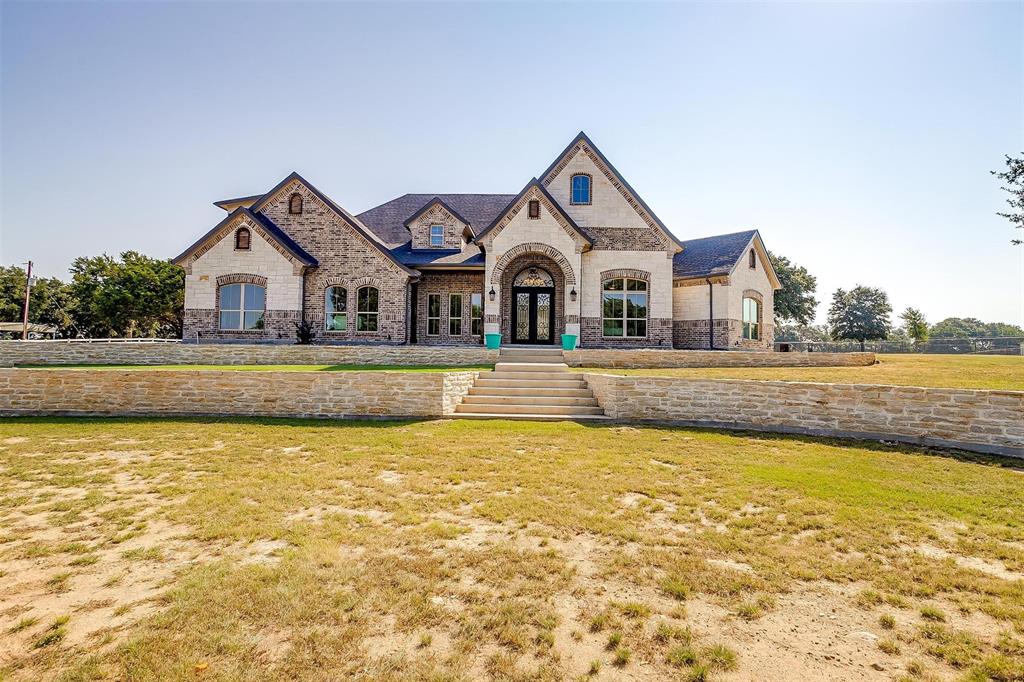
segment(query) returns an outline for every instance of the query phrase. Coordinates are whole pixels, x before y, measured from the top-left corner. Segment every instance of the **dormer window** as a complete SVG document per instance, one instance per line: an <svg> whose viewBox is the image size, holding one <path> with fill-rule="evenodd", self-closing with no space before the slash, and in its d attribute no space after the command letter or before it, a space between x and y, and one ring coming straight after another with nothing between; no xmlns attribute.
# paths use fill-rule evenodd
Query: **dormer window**
<svg viewBox="0 0 1024 682"><path fill-rule="evenodd" d="M528 204L528 217L531 219L538 219L540 216L540 204L539 200L530 200Z"/></svg>
<svg viewBox="0 0 1024 682"><path fill-rule="evenodd" d="M571 181L571 204L578 205L584 205L591 204L591 176L587 174L577 174L572 176Z"/></svg>
<svg viewBox="0 0 1024 682"><path fill-rule="evenodd" d="M444 246L444 225L430 225L430 247L440 247Z"/></svg>
<svg viewBox="0 0 1024 682"><path fill-rule="evenodd" d="M756 269L756 257L755 250L751 249L749 253L749 269Z"/></svg>
<svg viewBox="0 0 1024 682"><path fill-rule="evenodd" d="M250 250L251 236L249 229L244 227L238 229L235 234L235 250Z"/></svg>
<svg viewBox="0 0 1024 682"><path fill-rule="evenodd" d="M303 210L303 199L300 193L294 193L289 200L289 214L302 214Z"/></svg>

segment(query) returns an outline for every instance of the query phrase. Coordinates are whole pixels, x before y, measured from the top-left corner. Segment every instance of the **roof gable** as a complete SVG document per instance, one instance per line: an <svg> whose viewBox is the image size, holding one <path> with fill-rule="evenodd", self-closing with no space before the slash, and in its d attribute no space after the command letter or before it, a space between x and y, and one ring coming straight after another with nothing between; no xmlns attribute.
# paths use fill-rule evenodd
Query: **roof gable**
<svg viewBox="0 0 1024 682"><path fill-rule="evenodd" d="M482 244L486 241L491 241L508 225L530 200L536 199L540 201L542 206L551 213L562 228L577 244L581 251L588 249L593 245L591 240L548 192L537 178L533 178L508 204L483 231L478 234L475 240L476 244Z"/></svg>
<svg viewBox="0 0 1024 682"><path fill-rule="evenodd" d="M724 276L730 275L741 261L751 245L757 250L762 262L766 264L765 270L774 288L780 288L779 281L757 229L683 241L683 252L675 254L673 261L673 279L691 279Z"/></svg>
<svg viewBox="0 0 1024 682"><path fill-rule="evenodd" d="M468 227L472 233L472 227L469 221L451 206L436 196L424 205L403 223L407 229L419 218L430 210L435 206L439 206L446 210L450 215L460 222Z"/></svg>
<svg viewBox="0 0 1024 682"><path fill-rule="evenodd" d="M361 213L356 216L384 242L394 249L409 241L410 237L407 224L438 200L444 203L446 210L454 211L470 226L474 233L478 233L488 226L499 212L503 210L515 196L514 194L473 194L406 194Z"/></svg>
<svg viewBox="0 0 1024 682"><path fill-rule="evenodd" d="M645 224L656 231L665 243L667 248L678 251L681 247L681 243L670 231L584 132L581 131L541 175L539 180L548 188L577 155L584 154L601 174L619 193Z"/></svg>
<svg viewBox="0 0 1024 682"><path fill-rule="evenodd" d="M189 271L192 263L204 254L216 243L239 227L245 226L255 231L299 267L314 266L318 265L317 260L309 254L288 235L265 216L255 214L245 207L237 208L179 255L171 261Z"/></svg>
<svg viewBox="0 0 1024 682"><path fill-rule="evenodd" d="M411 276L419 276L417 272L408 267L395 257L385 243L374 232L370 230L357 218L342 208L296 172L292 172L284 179L252 205L251 212L257 214L282 192L301 185L332 212L340 218L342 222L359 234L368 244L401 270Z"/></svg>

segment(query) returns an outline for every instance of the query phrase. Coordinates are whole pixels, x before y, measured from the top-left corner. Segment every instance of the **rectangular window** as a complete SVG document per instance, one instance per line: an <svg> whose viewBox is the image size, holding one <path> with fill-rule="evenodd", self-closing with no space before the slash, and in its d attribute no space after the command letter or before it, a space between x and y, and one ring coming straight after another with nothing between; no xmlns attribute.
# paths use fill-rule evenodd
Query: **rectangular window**
<svg viewBox="0 0 1024 682"><path fill-rule="evenodd" d="M536 219L540 217L540 204L539 200L530 200L528 204L528 217L532 219Z"/></svg>
<svg viewBox="0 0 1024 682"><path fill-rule="evenodd" d="M430 225L430 245L433 247L437 247L444 246L444 225Z"/></svg>
<svg viewBox="0 0 1024 682"><path fill-rule="evenodd" d="M251 284L231 284L220 287L219 296L220 317L219 322L221 329L230 330L260 330L264 328L264 315L266 294L264 287Z"/></svg>
<svg viewBox="0 0 1024 682"><path fill-rule="evenodd" d="M474 336L480 336L483 334L482 319L482 293L473 293L471 296L471 334Z"/></svg>
<svg viewBox="0 0 1024 682"><path fill-rule="evenodd" d="M435 336L440 334L441 308L441 294L428 294L427 301L427 334Z"/></svg>
<svg viewBox="0 0 1024 682"><path fill-rule="evenodd" d="M606 280L603 285L602 300L603 335L607 337L647 337L648 298L647 283L641 280L629 279Z"/></svg>
<svg viewBox="0 0 1024 682"><path fill-rule="evenodd" d="M744 298L742 308L743 338L750 340L760 340L759 317L759 310L760 304L756 299L750 298Z"/></svg>
<svg viewBox="0 0 1024 682"><path fill-rule="evenodd" d="M454 336L458 336L462 334L463 295L452 293L449 298L449 335Z"/></svg>

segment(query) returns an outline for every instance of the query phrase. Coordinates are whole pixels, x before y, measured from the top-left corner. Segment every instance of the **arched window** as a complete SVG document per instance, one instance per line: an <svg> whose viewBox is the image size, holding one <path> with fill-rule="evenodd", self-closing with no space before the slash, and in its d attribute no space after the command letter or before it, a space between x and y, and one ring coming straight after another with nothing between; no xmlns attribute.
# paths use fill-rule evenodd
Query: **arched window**
<svg viewBox="0 0 1024 682"><path fill-rule="evenodd" d="M604 280L602 289L603 327L603 335L607 337L647 337L648 283L642 280L626 278Z"/></svg>
<svg viewBox="0 0 1024 682"><path fill-rule="evenodd" d="M751 249L749 253L749 268L756 269L756 257L755 250Z"/></svg>
<svg viewBox="0 0 1024 682"><path fill-rule="evenodd" d="M294 193L289 200L289 214L302 214L303 210L303 199L300 193Z"/></svg>
<svg viewBox="0 0 1024 682"><path fill-rule="evenodd" d="M336 286L330 286L325 291L325 312L326 330L331 331L343 331L347 330L347 291L344 287Z"/></svg>
<svg viewBox="0 0 1024 682"><path fill-rule="evenodd" d="M533 219L540 219L540 204L539 200L530 200L528 203L528 218Z"/></svg>
<svg viewBox="0 0 1024 682"><path fill-rule="evenodd" d="M549 288L554 286L554 281L551 275L546 271L542 269L534 267L530 267L523 270L517 274L513 281L513 287L536 287Z"/></svg>
<svg viewBox="0 0 1024 682"><path fill-rule="evenodd" d="M750 340L760 340L760 311L761 305L759 301L753 298L743 298L742 305L742 316L743 338Z"/></svg>
<svg viewBox="0 0 1024 682"><path fill-rule="evenodd" d="M591 204L591 176L584 174L577 174L572 176L571 181L571 204Z"/></svg>
<svg viewBox="0 0 1024 682"><path fill-rule="evenodd" d="M221 330L259 330L264 328L264 320L266 293L265 288L259 285L244 283L222 285L219 290L219 304L220 312L219 325Z"/></svg>
<svg viewBox="0 0 1024 682"><path fill-rule="evenodd" d="M379 290L375 287L368 286L357 289L357 319L356 332L377 332L379 328L378 322Z"/></svg>
<svg viewBox="0 0 1024 682"><path fill-rule="evenodd" d="M235 234L235 250L249 250L250 248L251 235L249 229L244 227L238 229Z"/></svg>

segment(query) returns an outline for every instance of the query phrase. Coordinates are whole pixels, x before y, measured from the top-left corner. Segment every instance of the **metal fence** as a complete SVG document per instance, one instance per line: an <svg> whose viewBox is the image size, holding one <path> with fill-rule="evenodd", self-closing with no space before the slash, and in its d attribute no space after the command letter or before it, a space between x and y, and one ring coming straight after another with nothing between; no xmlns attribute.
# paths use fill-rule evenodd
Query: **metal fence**
<svg viewBox="0 0 1024 682"><path fill-rule="evenodd" d="M980 354L999 355L1024 355L1024 337L987 337L983 338L936 338L915 346L911 341L866 341L863 350L878 353ZM804 352L859 352L862 346L856 341L802 341L798 342L786 341L777 341L775 345L775 351Z"/></svg>

